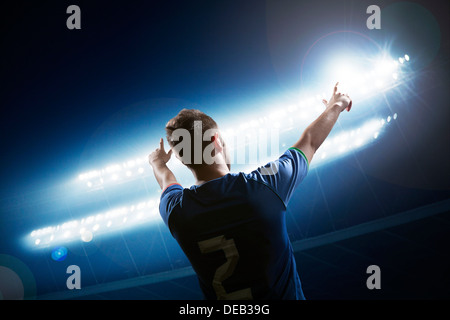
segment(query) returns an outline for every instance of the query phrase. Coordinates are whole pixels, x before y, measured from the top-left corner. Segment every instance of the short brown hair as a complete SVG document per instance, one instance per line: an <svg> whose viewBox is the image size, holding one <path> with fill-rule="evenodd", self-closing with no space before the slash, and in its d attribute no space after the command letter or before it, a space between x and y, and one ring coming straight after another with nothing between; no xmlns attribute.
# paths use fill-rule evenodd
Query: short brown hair
<svg viewBox="0 0 450 320"><path fill-rule="evenodd" d="M184 129L188 131L190 135L190 137L194 137L194 130L196 122L200 120L202 130L201 134L204 135L207 130L214 129L218 129L217 123L209 116L203 112L199 110L195 109L182 109L177 115L168 122L165 128L168 142L170 147L172 148L179 144L183 140L178 140L174 139L173 134L175 130L180 129ZM196 166L203 165L203 156L201 163L194 163L194 143L191 143L190 159L187 159L182 153L182 149L179 155L183 160L182 160L185 165L191 168L195 168ZM213 140L204 142L202 138L202 152Z"/></svg>

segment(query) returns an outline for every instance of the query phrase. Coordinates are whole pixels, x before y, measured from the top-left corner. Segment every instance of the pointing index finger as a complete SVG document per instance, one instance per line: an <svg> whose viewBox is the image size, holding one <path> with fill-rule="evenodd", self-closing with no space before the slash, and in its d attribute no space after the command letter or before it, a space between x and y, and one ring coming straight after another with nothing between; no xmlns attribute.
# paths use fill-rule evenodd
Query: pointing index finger
<svg viewBox="0 0 450 320"><path fill-rule="evenodd" d="M339 82L337 82L334 88L334 93L338 92L337 91L337 89Z"/></svg>

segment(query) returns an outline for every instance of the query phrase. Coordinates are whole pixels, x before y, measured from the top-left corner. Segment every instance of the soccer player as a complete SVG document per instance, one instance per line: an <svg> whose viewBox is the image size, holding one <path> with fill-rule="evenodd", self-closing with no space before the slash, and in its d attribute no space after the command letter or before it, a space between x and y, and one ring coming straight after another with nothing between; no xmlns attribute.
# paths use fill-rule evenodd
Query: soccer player
<svg viewBox="0 0 450 320"><path fill-rule="evenodd" d="M291 244L287 234L285 222L286 207L294 191L305 177L314 154L329 134L342 111L351 109L352 102L348 95L339 93L337 82L329 101L323 100L325 111L306 128L298 140L276 160L249 173L231 173L226 144L215 121L201 111L184 109L166 124L167 139L171 149L166 153L162 137L159 148L149 155L149 162L162 191L159 210L162 218L188 258L198 277L200 286L206 299L305 299L302 289ZM183 188L166 165L173 153L186 165L194 175L196 183L189 188ZM201 127L200 134L210 133L211 141L201 141L200 147L188 142L185 133L193 137ZM211 160L204 159L205 149L210 148ZM199 151L202 159L198 158Z"/></svg>

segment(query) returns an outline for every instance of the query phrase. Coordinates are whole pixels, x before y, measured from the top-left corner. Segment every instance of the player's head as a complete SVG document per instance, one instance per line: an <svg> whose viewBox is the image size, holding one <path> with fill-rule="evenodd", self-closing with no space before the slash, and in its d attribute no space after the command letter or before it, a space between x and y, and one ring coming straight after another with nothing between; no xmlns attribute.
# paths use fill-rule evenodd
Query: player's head
<svg viewBox="0 0 450 320"><path fill-rule="evenodd" d="M199 110L193 109L182 109L178 114L167 123L165 128L169 145L178 159L190 169L196 170L206 166L221 164L225 164L230 168L226 147L217 124L211 117Z"/></svg>

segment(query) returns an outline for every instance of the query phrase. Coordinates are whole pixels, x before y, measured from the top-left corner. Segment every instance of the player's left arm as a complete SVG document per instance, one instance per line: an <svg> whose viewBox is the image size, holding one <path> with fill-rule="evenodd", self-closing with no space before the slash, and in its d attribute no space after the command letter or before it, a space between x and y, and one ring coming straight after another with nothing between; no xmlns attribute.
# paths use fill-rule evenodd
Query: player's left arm
<svg viewBox="0 0 450 320"><path fill-rule="evenodd" d="M338 92L338 82L334 88L330 101L322 100L326 107L326 108L322 114L306 128L300 138L293 146L303 152L307 159L310 165L314 154L328 136L337 121L340 114L345 110L350 111L352 105L352 101L348 95Z"/></svg>
<svg viewBox="0 0 450 320"><path fill-rule="evenodd" d="M156 179L162 190L164 190L170 185L174 184L178 184L178 183L172 171L166 165L170 158L172 154L172 148L166 154L164 147L164 142L162 138L160 140L160 147L151 153L148 157L149 164L151 165Z"/></svg>

